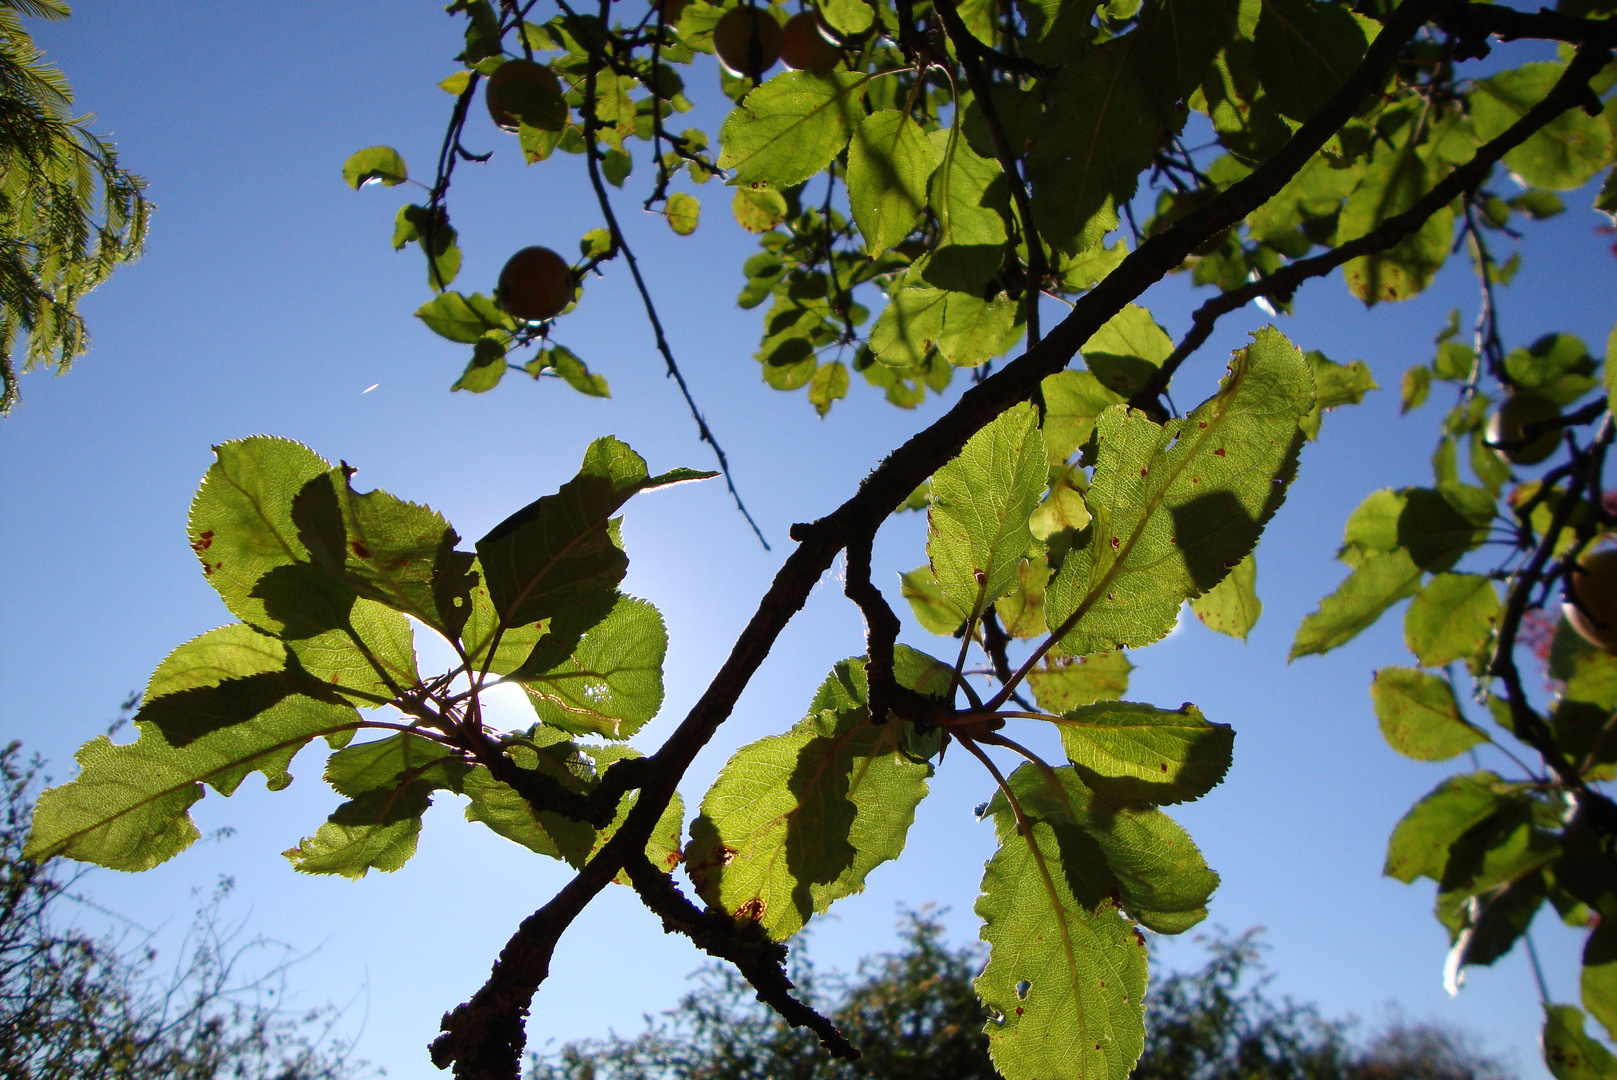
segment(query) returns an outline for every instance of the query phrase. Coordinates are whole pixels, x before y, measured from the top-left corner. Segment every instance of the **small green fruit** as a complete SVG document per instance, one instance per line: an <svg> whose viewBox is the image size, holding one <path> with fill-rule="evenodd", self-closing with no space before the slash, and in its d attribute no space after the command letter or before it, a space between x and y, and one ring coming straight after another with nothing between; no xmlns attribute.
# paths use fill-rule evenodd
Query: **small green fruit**
<svg viewBox="0 0 1617 1080"><path fill-rule="evenodd" d="M1515 443L1522 439L1527 426L1558 418L1560 413L1556 405L1546 398L1532 392L1519 392L1508 397L1499 410L1490 417L1486 428L1487 441L1495 445ZM1538 464L1553 454L1560 442L1560 429L1552 428L1543 432L1526 445L1496 450L1500 455L1512 464L1523 465Z"/></svg>

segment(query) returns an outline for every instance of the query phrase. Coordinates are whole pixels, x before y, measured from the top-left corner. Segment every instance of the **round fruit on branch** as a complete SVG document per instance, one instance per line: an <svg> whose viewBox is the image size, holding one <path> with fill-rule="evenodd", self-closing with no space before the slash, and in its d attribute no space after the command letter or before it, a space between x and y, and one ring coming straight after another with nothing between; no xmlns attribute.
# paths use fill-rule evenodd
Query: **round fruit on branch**
<svg viewBox="0 0 1617 1080"><path fill-rule="evenodd" d="M489 77L485 90L485 99L491 118L497 127L509 132L517 132L521 122L547 130L560 130L566 120L567 108L558 77L549 67L527 59L513 59L505 62Z"/></svg>
<svg viewBox="0 0 1617 1080"><path fill-rule="evenodd" d="M780 59L783 37L780 25L768 11L744 5L732 9L719 19L713 30L713 43L719 60L732 75L756 80Z"/></svg>
<svg viewBox="0 0 1617 1080"><path fill-rule="evenodd" d="M1573 629L1589 643L1607 652L1617 653L1617 548L1588 553L1569 569L1563 613Z"/></svg>
<svg viewBox="0 0 1617 1080"><path fill-rule="evenodd" d="M572 268L552 249L534 246L520 250L509 259L500 273L495 297L502 309L516 318L532 322L553 318L572 302L576 288Z"/></svg>
<svg viewBox="0 0 1617 1080"><path fill-rule="evenodd" d="M782 29L781 59L786 66L798 70L804 70L823 75L833 70L841 58L840 52L822 32L818 16L814 11L805 11L791 17Z"/></svg>
<svg viewBox="0 0 1617 1080"><path fill-rule="evenodd" d="M1486 430L1487 440L1506 461L1519 465L1538 464L1550 456L1559 445L1560 429L1552 427L1534 436L1530 442L1523 443L1529 426L1557 419L1562 415L1556 405L1547 398L1532 392L1518 392L1510 395L1497 412L1490 417Z"/></svg>

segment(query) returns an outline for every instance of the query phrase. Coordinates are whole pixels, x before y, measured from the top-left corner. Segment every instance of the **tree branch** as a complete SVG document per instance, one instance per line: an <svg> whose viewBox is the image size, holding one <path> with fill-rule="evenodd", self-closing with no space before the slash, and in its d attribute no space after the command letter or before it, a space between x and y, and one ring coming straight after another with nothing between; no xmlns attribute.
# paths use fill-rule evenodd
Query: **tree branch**
<svg viewBox="0 0 1617 1080"><path fill-rule="evenodd" d="M661 748L648 758L641 793L623 826L559 894L520 925L479 994L444 1017L444 1034L433 1044L433 1060L443 1069L454 1063L458 1078L515 1080L521 1046L521 1023L536 988L546 975L556 940L594 895L634 858L638 856L690 764L730 714L738 698L840 550L856 536L873 531L924 480L959 451L971 435L1006 409L1029 398L1044 378L1062 369L1101 325L1178 265L1198 246L1272 197L1355 111L1368 93L1376 92L1402 49L1424 24L1439 0L1403 0L1344 85L1279 151L1247 177L1140 246L1077 303L1051 333L996 374L968 389L947 413L899 447L862 481L856 493L827 517L791 530L800 546L789 555L705 692Z"/></svg>

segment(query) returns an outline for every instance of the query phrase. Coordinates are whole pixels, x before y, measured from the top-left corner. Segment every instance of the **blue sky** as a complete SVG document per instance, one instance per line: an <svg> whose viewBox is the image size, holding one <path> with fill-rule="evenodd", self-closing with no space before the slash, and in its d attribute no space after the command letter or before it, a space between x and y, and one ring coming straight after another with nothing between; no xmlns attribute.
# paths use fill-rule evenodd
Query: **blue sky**
<svg viewBox="0 0 1617 1080"><path fill-rule="evenodd" d="M570 477L591 438L616 433L660 469L711 462L657 356L624 267L611 266L558 336L613 384L611 401L586 400L555 381L511 381L486 396L448 393L465 357L409 316L428 297L421 258L387 243L402 190L349 191L338 178L344 157L362 145L396 145L419 176L429 174L451 100L433 84L453 70L459 25L431 3L144 4L83 0L70 22L36 30L157 203L149 252L86 302L95 347L66 378L25 377L23 406L1 427L0 484L0 739L20 738L67 778L73 749L98 732L171 647L230 619L202 578L184 537L186 508L216 442L261 432L292 437L361 468L356 482L433 505L470 538ZM1409 804L1452 770L1400 760L1378 737L1366 689L1374 667L1408 661L1396 616L1330 656L1284 663L1294 627L1346 570L1332 559L1345 515L1374 487L1424 482L1443 398L1400 420L1395 387L1404 368L1425 358L1450 306L1470 322L1477 300L1459 260L1423 298L1367 314L1334 280L1307 286L1281 328L1302 347L1369 362L1384 390L1331 416L1258 554L1264 617L1245 646L1193 624L1138 655L1130 698L1172 706L1187 700L1237 729L1236 764L1224 786L1178 813L1223 877L1208 926L1265 928L1277 990L1377 1024L1395 1002L1408 1017L1461 1024L1538 1076L1536 992L1520 949L1449 1000L1440 984L1446 937L1431 916L1432 890L1379 877L1386 834ZM666 708L635 742L653 748L702 691L779 564L788 526L832 510L881 456L942 411L937 398L912 414L893 409L862 384L822 422L801 397L765 388L753 358L760 316L733 305L753 239L735 228L720 184L691 189L704 203L703 225L686 240L638 209L642 174L617 201L685 371L775 552L759 547L717 483L686 485L630 503L624 529L631 565L624 588L660 606L670 627ZM350 1016L365 1055L399 1078L436 1075L422 1052L442 1012L471 994L516 923L566 881L565 870L464 822L452 798L430 811L418 856L401 871L356 882L300 877L278 853L313 831L335 803L312 752L294 763L295 784L272 795L253 779L229 801L210 794L196 809L201 828L236 830L144 875L94 874L95 896L144 925L182 925L196 891L229 874L256 930L316 952L293 975L305 1003L362 995ZM701 957L615 888L574 925L534 1006L530 1043L638 1029L641 1014L672 1006ZM945 904L954 941L974 937L973 900L992 830L970 817L989 781L964 755L948 757L901 859L815 925L813 955L826 968L891 945L897 904ZM524 169L514 142L477 115L466 140L495 158L459 171L451 208L467 254L459 285L487 291L509 252L536 243L566 252L599 221L577 158ZM1599 353L1617 310L1617 265L1585 192L1568 195L1569 213L1532 231L1519 281L1503 295L1502 328L1511 347L1552 329L1578 333ZM863 648L859 616L828 576L681 789L692 805L732 749L795 722L830 664ZM1269 317L1252 310L1227 318L1175 387L1182 408L1211 392L1228 352ZM875 563L896 600L896 573L922 562L923 518L905 514L878 537ZM1534 930L1554 997L1576 1001L1576 937L1543 917ZM1181 276L1145 298L1170 333L1183 333L1198 299ZM705 130L718 130L717 76L707 67L689 78ZM942 653L948 644L908 625L904 641ZM1168 964L1194 964L1194 945L1164 943Z"/></svg>

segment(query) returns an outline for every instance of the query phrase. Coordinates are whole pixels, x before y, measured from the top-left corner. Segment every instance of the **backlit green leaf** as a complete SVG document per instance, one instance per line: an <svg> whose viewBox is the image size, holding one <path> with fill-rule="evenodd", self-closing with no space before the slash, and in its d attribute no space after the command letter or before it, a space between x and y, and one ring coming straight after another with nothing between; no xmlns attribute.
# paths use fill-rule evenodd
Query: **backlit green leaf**
<svg viewBox="0 0 1617 1080"><path fill-rule="evenodd" d="M1461 715L1451 687L1447 680L1416 669L1385 666L1377 672L1371 687L1371 694L1382 734L1392 748L1413 759L1427 761L1447 760L1488 739L1486 734L1466 721Z"/></svg>
<svg viewBox="0 0 1617 1080"><path fill-rule="evenodd" d="M1009 196L999 164L977 154L954 129L933 131L929 137L937 158L936 170L931 173L929 202L938 220L938 238L923 275L928 284L959 291L978 292L993 278L1003 261L1007 233L1004 216Z"/></svg>
<svg viewBox="0 0 1617 1080"><path fill-rule="evenodd" d="M1086 783L1115 803L1133 805L1169 805L1199 798L1221 782L1231 765L1234 731L1227 725L1210 723L1193 704L1172 711L1126 702L1103 702L1075 708L1056 721L1064 749Z"/></svg>
<svg viewBox="0 0 1617 1080"><path fill-rule="evenodd" d="M1051 461L1066 461L1081 446L1087 443L1094 430L1096 420L1105 409L1124 400L1122 396L1103 385L1093 372L1067 370L1045 378L1041 384L1045 405L1043 432Z"/></svg>
<svg viewBox="0 0 1617 1080"><path fill-rule="evenodd" d="M700 213L700 202L693 196L684 192L676 192L667 199L664 212L670 227L677 235L684 236L692 234L698 226Z"/></svg>
<svg viewBox="0 0 1617 1080"><path fill-rule="evenodd" d="M396 186L408 180L407 168L401 156L390 146L376 146L360 150L350 156L344 164L342 172L344 181L352 188L357 189L369 182L379 182L387 186Z"/></svg>
<svg viewBox="0 0 1617 1080"><path fill-rule="evenodd" d="M869 76L841 71L821 76L808 71L790 71L775 76L749 93L724 122L720 135L722 151L717 164L722 168L735 170L734 184L771 187L782 190L805 181L825 168L841 151L864 114L860 104Z"/></svg>
<svg viewBox="0 0 1617 1080"><path fill-rule="evenodd" d="M61 855L119 870L147 870L183 850L200 835L187 810L204 795L203 783L228 797L251 771L263 772L270 790L280 790L292 781L287 766L304 744L321 735L340 747L361 724L356 711L307 674L286 666L285 654L271 638L259 643L247 627L231 626L212 631L177 649L161 664L134 723L140 735L132 744L117 745L102 736L84 745L76 756L82 770L74 781L48 790L39 797L25 857L36 860Z"/></svg>
<svg viewBox="0 0 1617 1080"><path fill-rule="evenodd" d="M1359 63L1367 45L1365 34L1347 7L1317 0L1264 0L1254 36L1253 59L1266 96L1280 114L1300 122L1306 121L1334 94Z"/></svg>
<svg viewBox="0 0 1617 1080"><path fill-rule="evenodd" d="M1100 895L1081 874L1094 843L1075 825L1039 819L1031 822L1030 835L1020 835L1008 806L994 818L1001 847L987 865L976 910L984 923L981 933L990 946L989 962L973 985L993 1015L985 1027L993 1063L1006 1080L1125 1080L1143 1050L1143 1000L1147 978L1147 946L1108 896Z"/></svg>
<svg viewBox="0 0 1617 1080"><path fill-rule="evenodd" d="M909 601L913 613L923 628L934 634L952 636L959 632L965 623L966 614L944 597L929 563L901 575L901 595Z"/></svg>
<svg viewBox="0 0 1617 1080"><path fill-rule="evenodd" d="M1244 641L1261 614L1262 604L1256 593L1256 565L1255 552L1249 554L1213 589L1191 601L1191 606L1198 619L1210 629Z"/></svg>
<svg viewBox="0 0 1617 1080"><path fill-rule="evenodd" d="M1015 585L1019 561L1032 544L1028 518L1046 482L1046 456L1035 407L1023 402L1006 411L975 434L958 455L932 476L927 551L945 600L974 617Z"/></svg>
<svg viewBox="0 0 1617 1080"><path fill-rule="evenodd" d="M1085 783L1079 770L1063 766L1046 773L1031 764L1018 768L1008 781L1025 815L1058 826L1077 826L1095 846L1098 857L1085 857L1083 841L1069 834L1063 838L1061 855L1066 873L1091 890L1086 896L1076 880L1071 882L1086 908L1106 896L1120 897L1125 914L1161 933L1180 933L1206 918L1206 904L1219 881L1188 834L1164 812L1154 807L1133 808L1112 803ZM987 804L986 815L1014 817L1003 791Z"/></svg>
<svg viewBox="0 0 1617 1080"><path fill-rule="evenodd" d="M1450 777L1413 806L1400 821L1390 836L1383 873L1408 884L1423 875L1441 882L1448 864L1450 847L1470 830L1500 810L1509 798L1509 788L1494 773L1484 771Z"/></svg>
<svg viewBox="0 0 1617 1080"><path fill-rule="evenodd" d="M1041 708L1050 713L1064 713L1084 705L1120 699L1127 690L1129 674L1134 669L1123 650L1083 657L1067 658L1049 658L1029 672L1027 679Z"/></svg>
<svg viewBox="0 0 1617 1080"><path fill-rule="evenodd" d="M1324 653L1344 644L1371 625L1393 604L1413 594L1419 586L1423 572L1410 557L1407 550L1401 548L1393 551L1378 551L1368 554L1334 592L1322 599L1318 610L1305 618L1298 628L1288 659Z"/></svg>
<svg viewBox="0 0 1617 1080"><path fill-rule="evenodd" d="M849 145L847 181L851 211L870 255L875 257L905 238L927 205L927 183L936 161L932 146L919 124L906 111L880 110L864 118L854 132Z"/></svg>
<svg viewBox="0 0 1617 1080"><path fill-rule="evenodd" d="M1405 641L1422 665L1436 667L1474 656L1486 643L1500 607L1497 589L1486 576L1468 574L1438 574L1417 595L1406 613L1404 624Z"/></svg>
<svg viewBox="0 0 1617 1080"><path fill-rule="evenodd" d="M1603 116L1590 116L1578 107L1565 110L1504 156L1504 164L1531 186L1559 192L1579 188L1612 161L1613 131ZM1524 115L1534 104L1543 99L1565 70L1566 64L1557 62L1529 63L1478 81L1470 98L1470 112L1478 137L1485 142L1494 139Z"/></svg>
<svg viewBox="0 0 1617 1080"><path fill-rule="evenodd" d="M1156 114L1151 88L1135 74L1131 56L1141 35L1131 34L1115 38L1087 51L1060 74L1054 86L1050 107L1036 133L1027 166L1034 190L1034 211L1041 236L1055 246L1079 251L1094 247L1119 223L1117 206L1134 196L1140 171L1149 165L1159 144L1162 122Z"/></svg>
<svg viewBox="0 0 1617 1080"><path fill-rule="evenodd" d="M685 855L687 872L703 900L742 923L755 923L773 940L785 940L835 900L862 890L869 871L900 853L917 804L926 793L931 766L905 752L905 724L892 718L880 726L870 722L863 660L841 661L818 690L807 717L786 733L754 742L734 754L702 801ZM895 658L895 676L901 684L934 695L948 690L951 672L940 663L899 645Z"/></svg>
<svg viewBox="0 0 1617 1080"><path fill-rule="evenodd" d="M1447 258L1453 231L1453 210L1444 206L1398 244L1382 252L1353 259L1344 266L1344 279L1352 293L1367 304L1408 299L1425 289ZM1372 232L1388 219L1409 209L1429 190L1436 178L1426 159L1408 142L1411 133L1406 129L1399 144L1378 143L1359 187L1350 195L1340 214L1335 242L1338 246Z"/></svg>
<svg viewBox="0 0 1617 1080"><path fill-rule="evenodd" d="M1086 547L1070 552L1046 592L1046 619L1061 635L1059 651L1076 656L1153 643L1174 627L1182 602L1212 588L1251 551L1263 526L1277 508L1294 473L1296 452L1302 440L1297 424L1313 405L1313 380L1302 354L1276 330L1264 329L1247 349L1236 351L1219 392L1186 417L1158 426L1142 412L1119 405L1106 410L1097 423L1098 459L1086 503L1093 518Z"/></svg>
<svg viewBox="0 0 1617 1080"><path fill-rule="evenodd" d="M896 289L871 332L870 345L884 365L905 368L922 364L933 347L954 366L974 367L1002 353L1012 342L1021 305L1003 296L987 302L975 295L922 286Z"/></svg>
<svg viewBox="0 0 1617 1080"><path fill-rule="evenodd" d="M362 878L372 868L388 873L401 868L415 853L422 823L420 819L431 804L432 783L415 779L390 790L369 791L340 805L311 837L302 839L297 846L283 853L300 873L340 875L352 879Z"/></svg>
<svg viewBox="0 0 1617 1080"><path fill-rule="evenodd" d="M1342 405L1362 403L1365 393L1378 388L1367 364L1360 359L1344 365L1333 362L1315 350L1307 355L1314 375L1317 395L1314 410L1301 422L1301 428L1310 439L1318 439L1323 412Z"/></svg>
<svg viewBox="0 0 1617 1080"><path fill-rule="evenodd" d="M1145 308L1129 303L1095 333L1081 349L1086 363L1103 386L1124 398L1130 397L1142 387L1173 351L1173 342Z"/></svg>
<svg viewBox="0 0 1617 1080"><path fill-rule="evenodd" d="M622 578L628 562L609 525L613 514L636 492L713 474L681 470L649 478L643 459L625 444L611 437L603 437L590 444L579 473L554 495L544 496L513 514L478 541L476 546L490 596L503 626L512 627L539 621L558 611L609 592Z"/></svg>
<svg viewBox="0 0 1617 1080"><path fill-rule="evenodd" d="M468 344L475 344L486 335L515 329L515 322L497 307L493 301L481 294L465 295L454 292L444 292L416 310L415 315L434 332L451 341Z"/></svg>
<svg viewBox="0 0 1617 1080"><path fill-rule="evenodd" d="M1617 1037L1617 925L1603 919L1590 935L1583 950L1580 985L1583 1007L1603 1026L1610 1037Z"/></svg>
<svg viewBox="0 0 1617 1080"><path fill-rule="evenodd" d="M207 471L190 508L189 537L207 578L233 614L247 622L259 625L273 624L262 600L251 595L260 578L272 569L309 560L293 515L293 500L306 483L330 471L331 466L307 447L287 439L256 436L215 446L216 461Z"/></svg>
<svg viewBox="0 0 1617 1080"><path fill-rule="evenodd" d="M650 602L617 594L566 611L552 618L549 631L512 679L521 683L541 722L574 734L596 733L610 739L628 739L656 714L663 701L662 665L667 649L667 634L660 613Z"/></svg>
<svg viewBox="0 0 1617 1080"><path fill-rule="evenodd" d="M1617 1059L1600 1043L1586 1034L1584 1014L1576 1006L1545 1004L1546 1021L1542 1029L1541 1040L1545 1063L1556 1080L1611 1080L1617 1076Z"/></svg>

